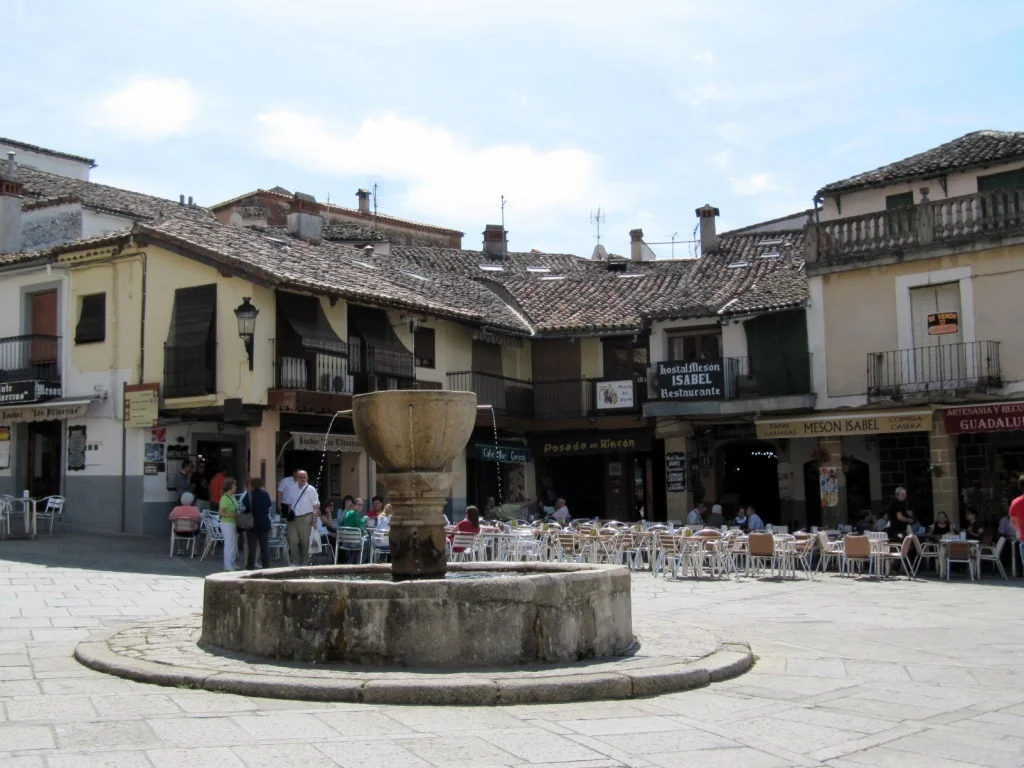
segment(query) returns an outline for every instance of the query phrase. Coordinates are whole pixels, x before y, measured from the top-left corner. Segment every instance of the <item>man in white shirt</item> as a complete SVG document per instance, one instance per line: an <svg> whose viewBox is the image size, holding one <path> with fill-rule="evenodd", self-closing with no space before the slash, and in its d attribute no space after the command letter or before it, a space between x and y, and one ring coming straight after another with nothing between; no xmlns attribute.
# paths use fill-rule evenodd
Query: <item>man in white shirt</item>
<svg viewBox="0 0 1024 768"><path fill-rule="evenodd" d="M570 512L567 507L566 501L562 498L557 498L555 506L555 510L552 516L557 521L561 523L568 522L571 518Z"/></svg>
<svg viewBox="0 0 1024 768"><path fill-rule="evenodd" d="M689 512L686 522L687 526L695 529L704 525L704 517L707 511L707 507L706 503L702 502Z"/></svg>
<svg viewBox="0 0 1024 768"><path fill-rule="evenodd" d="M308 474L303 470L298 470L295 475L297 492L290 506L295 518L287 522L287 534L290 564L294 566L303 566L308 564L310 538L313 521L319 514L320 505L316 489L308 483Z"/></svg>
<svg viewBox="0 0 1024 768"><path fill-rule="evenodd" d="M749 506L747 518L748 522L748 531L760 531L765 530L765 524L758 514L753 506Z"/></svg>
<svg viewBox="0 0 1024 768"><path fill-rule="evenodd" d="M299 472L297 469L292 475L284 477L280 482L277 489L277 495L278 513L281 515L282 519L286 519L286 511L293 505L298 494L298 488L297 477Z"/></svg>

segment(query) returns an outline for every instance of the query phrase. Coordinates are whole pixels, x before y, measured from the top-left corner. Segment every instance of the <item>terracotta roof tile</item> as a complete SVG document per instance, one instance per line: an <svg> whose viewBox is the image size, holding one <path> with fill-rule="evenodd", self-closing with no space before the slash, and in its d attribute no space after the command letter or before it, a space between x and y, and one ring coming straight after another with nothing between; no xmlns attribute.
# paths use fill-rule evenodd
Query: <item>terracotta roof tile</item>
<svg viewBox="0 0 1024 768"><path fill-rule="evenodd" d="M48 155L54 157L63 158L90 164L90 167L97 167L94 159L50 149L20 141L0 137L0 144L9 146L31 152Z"/></svg>
<svg viewBox="0 0 1024 768"><path fill-rule="evenodd" d="M954 171L959 171L1000 162L1024 159L1024 132L1011 132L987 130L973 132L929 150L867 172L826 185L819 191L819 195L829 195L857 189L881 186L895 182L939 176Z"/></svg>

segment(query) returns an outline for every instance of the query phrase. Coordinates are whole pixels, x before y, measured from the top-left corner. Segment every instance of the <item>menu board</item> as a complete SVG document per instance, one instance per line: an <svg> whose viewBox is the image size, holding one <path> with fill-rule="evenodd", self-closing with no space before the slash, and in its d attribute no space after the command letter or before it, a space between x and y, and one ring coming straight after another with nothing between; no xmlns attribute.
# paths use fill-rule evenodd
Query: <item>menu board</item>
<svg viewBox="0 0 1024 768"><path fill-rule="evenodd" d="M683 452L676 452L672 453L666 453L666 491L669 493L681 493L687 490L686 454Z"/></svg>

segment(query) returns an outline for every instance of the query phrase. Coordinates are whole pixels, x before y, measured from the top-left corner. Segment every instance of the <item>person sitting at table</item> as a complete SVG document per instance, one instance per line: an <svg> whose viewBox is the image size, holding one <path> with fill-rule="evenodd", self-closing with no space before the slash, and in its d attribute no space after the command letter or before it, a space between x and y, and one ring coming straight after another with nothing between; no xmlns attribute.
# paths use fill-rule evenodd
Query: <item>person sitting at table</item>
<svg viewBox="0 0 1024 768"><path fill-rule="evenodd" d="M333 501L327 501L321 507L319 515L320 523L325 530L329 533L334 533L336 529L334 523L335 523L334 516L335 513Z"/></svg>
<svg viewBox="0 0 1024 768"><path fill-rule="evenodd" d="M359 506L355 506L347 511L341 520L339 527L364 529L366 527L368 520L367 516L363 514Z"/></svg>
<svg viewBox="0 0 1024 768"><path fill-rule="evenodd" d="M1017 540L1017 533L1010 518L1009 513L1007 513L999 520L998 527L998 535L1006 538L1008 543L1012 545Z"/></svg>
<svg viewBox="0 0 1024 768"><path fill-rule="evenodd" d="M351 495L347 494L342 498L341 509L337 514L338 523L342 519L347 512L354 506L355 498Z"/></svg>
<svg viewBox="0 0 1024 768"><path fill-rule="evenodd" d="M711 511L704 520L704 527L718 529L720 529L725 523L722 506L718 504L714 504L711 509Z"/></svg>
<svg viewBox="0 0 1024 768"><path fill-rule="evenodd" d="M453 532L452 537L455 533L475 535L479 534L481 530L479 509L475 506L471 505L466 507L466 517L457 523ZM453 547L453 553L464 551L464 547Z"/></svg>
<svg viewBox="0 0 1024 768"><path fill-rule="evenodd" d="M933 524L928 533L929 537L940 539L945 536L954 532L949 521L948 517L944 511L939 511Z"/></svg>
<svg viewBox="0 0 1024 768"><path fill-rule="evenodd" d="M967 539L971 540L980 541L984 533L983 526L974 510L969 510L966 514L966 523L965 530L967 535Z"/></svg>
<svg viewBox="0 0 1024 768"><path fill-rule="evenodd" d="M741 505L738 509L736 516L733 521L733 526L738 528L745 533L748 529L748 521L746 508Z"/></svg>
<svg viewBox="0 0 1024 768"><path fill-rule="evenodd" d="M755 506L751 505L747 507L748 531L763 531L765 528L765 524L756 511Z"/></svg>
<svg viewBox="0 0 1024 768"><path fill-rule="evenodd" d="M181 495L180 504L174 507L167 518L171 521L178 519L189 519L194 520L197 524L197 529L201 519L200 511L195 504L194 495L186 491Z"/></svg>

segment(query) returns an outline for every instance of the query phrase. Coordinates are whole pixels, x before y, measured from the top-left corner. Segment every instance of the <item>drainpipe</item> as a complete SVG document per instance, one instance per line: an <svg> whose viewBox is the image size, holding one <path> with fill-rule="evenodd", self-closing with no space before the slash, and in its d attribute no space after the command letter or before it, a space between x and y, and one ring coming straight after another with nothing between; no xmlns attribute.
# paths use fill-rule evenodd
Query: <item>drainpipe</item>
<svg viewBox="0 0 1024 768"><path fill-rule="evenodd" d="M122 388L121 413L122 427L121 485L120 528L122 534L126 533L126 468L127 446L127 427L124 421L124 403L126 390L124 381ZM142 285L140 331L140 349L138 383L144 383L145 341L145 327L147 292L147 255L144 250L141 254L142 258Z"/></svg>

